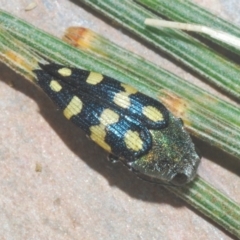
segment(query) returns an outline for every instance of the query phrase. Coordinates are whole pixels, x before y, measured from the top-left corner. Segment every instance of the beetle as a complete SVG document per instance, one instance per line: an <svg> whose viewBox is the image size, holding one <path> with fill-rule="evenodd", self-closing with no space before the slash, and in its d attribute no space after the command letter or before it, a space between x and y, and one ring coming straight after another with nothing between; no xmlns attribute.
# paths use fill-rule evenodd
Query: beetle
<svg viewBox="0 0 240 240"><path fill-rule="evenodd" d="M63 112L64 116L76 125L80 127L90 138L109 153L112 161L119 160L144 179L159 183L180 186L185 184L194 179L200 161L200 157L197 153L190 137L184 128L182 120L176 117L160 102L148 96L141 93L134 88L115 79L96 72L88 71L77 68L63 66L55 63L43 64L39 63L39 68L33 71L36 75L37 83L42 89Z"/></svg>

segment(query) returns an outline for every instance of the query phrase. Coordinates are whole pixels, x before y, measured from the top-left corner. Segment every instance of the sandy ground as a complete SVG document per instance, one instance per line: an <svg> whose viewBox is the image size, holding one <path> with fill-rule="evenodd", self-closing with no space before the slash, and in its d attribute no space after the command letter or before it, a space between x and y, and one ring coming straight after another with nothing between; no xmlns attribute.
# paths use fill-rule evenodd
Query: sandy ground
<svg viewBox="0 0 240 240"><path fill-rule="evenodd" d="M40 90L2 64L0 64L0 113L0 142L0 239L68 239L102 239L106 240L119 239L133 240L142 239L203 239L207 240L232 239L229 235L182 201L161 187L141 181L120 164L112 164L106 161L107 154L88 139L82 131L69 123ZM184 78L214 93L215 91L195 77L169 61L159 53L154 52L113 26L90 10L81 5L65 0L36 0L37 5L35 9L28 11L23 10L34 0L0 0L0 8L9 12L56 36L61 37L65 29L70 26L84 26L92 29L124 47L137 53ZM233 158L200 142L196 142L204 157L198 173L210 182L217 188L236 201L240 203L240 188L239 171ZM206 1L194 1L218 15L240 26L240 5L238 0L218 0Z"/></svg>

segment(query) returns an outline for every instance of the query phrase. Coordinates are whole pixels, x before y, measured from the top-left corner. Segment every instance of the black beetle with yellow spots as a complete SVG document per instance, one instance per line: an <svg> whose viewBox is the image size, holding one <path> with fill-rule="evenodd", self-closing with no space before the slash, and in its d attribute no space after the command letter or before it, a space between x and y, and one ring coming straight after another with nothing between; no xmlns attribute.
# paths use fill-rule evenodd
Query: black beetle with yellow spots
<svg viewBox="0 0 240 240"><path fill-rule="evenodd" d="M98 73L83 70L75 68L70 68L52 63L47 65L39 64L41 69L33 70L37 76L37 82L44 91L56 104L63 112L64 116L85 131L88 136L95 142L111 154L115 158L122 162L144 179L171 185L182 185L188 183L195 177L200 158L196 151L188 133L184 129L181 119L175 117L167 110L165 106L158 101L139 92L135 89L114 79Z"/></svg>

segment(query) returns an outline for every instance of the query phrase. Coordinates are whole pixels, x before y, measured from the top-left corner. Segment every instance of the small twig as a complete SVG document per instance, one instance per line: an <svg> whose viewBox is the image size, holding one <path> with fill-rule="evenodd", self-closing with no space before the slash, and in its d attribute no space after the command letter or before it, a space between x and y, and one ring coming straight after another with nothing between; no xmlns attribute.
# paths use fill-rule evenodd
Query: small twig
<svg viewBox="0 0 240 240"><path fill-rule="evenodd" d="M164 27L171 28L179 29L189 31L198 32L206 34L213 38L221 41L228 44L229 45L236 47L240 49L240 40L239 38L225 32L210 28L205 26L194 24L183 23L177 22L168 21L157 19L145 19L145 24L149 26L154 26L152 27L160 28Z"/></svg>

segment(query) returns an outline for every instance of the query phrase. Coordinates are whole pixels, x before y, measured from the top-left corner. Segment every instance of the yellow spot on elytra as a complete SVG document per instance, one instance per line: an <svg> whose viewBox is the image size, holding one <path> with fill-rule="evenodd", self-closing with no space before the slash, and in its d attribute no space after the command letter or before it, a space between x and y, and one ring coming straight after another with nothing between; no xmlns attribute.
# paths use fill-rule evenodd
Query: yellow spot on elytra
<svg viewBox="0 0 240 240"><path fill-rule="evenodd" d="M125 90L126 93L131 94L136 94L134 93L138 92L138 90L126 84L124 84L122 83L121 85Z"/></svg>
<svg viewBox="0 0 240 240"><path fill-rule="evenodd" d="M110 109L105 109L102 113L99 119L100 123L101 123L106 126L117 122L119 121L119 115Z"/></svg>
<svg viewBox="0 0 240 240"><path fill-rule="evenodd" d="M86 82L90 84L95 85L101 82L103 79L104 78L102 74L94 72L90 72L90 73L87 79L86 78Z"/></svg>
<svg viewBox="0 0 240 240"><path fill-rule="evenodd" d="M152 106L145 106L142 111L142 112L146 117L155 122L164 120L164 118L161 112L156 108Z"/></svg>
<svg viewBox="0 0 240 240"><path fill-rule="evenodd" d="M125 135L124 138L125 143L128 149L135 150L133 151L138 151L142 149L143 147L143 142L139 135L139 133L135 131L129 130L128 130Z"/></svg>
<svg viewBox="0 0 240 240"><path fill-rule="evenodd" d="M129 108L131 104L129 96L129 94L125 92L118 92L120 93L116 93L113 99L113 102L119 106L123 108Z"/></svg>
<svg viewBox="0 0 240 240"><path fill-rule="evenodd" d="M83 105L82 101L78 98L79 97L74 96L68 105L64 110L63 113L66 118L69 119L73 116L74 116L80 113L82 109Z"/></svg>
<svg viewBox="0 0 240 240"><path fill-rule="evenodd" d="M104 149L109 152L111 152L111 148L105 141L106 133L105 126L101 124L99 125L98 125L90 127L91 135L90 133L90 138L100 146Z"/></svg>
<svg viewBox="0 0 240 240"><path fill-rule="evenodd" d="M51 87L52 91L57 92L61 91L62 87L59 83L58 81L54 80L53 79L50 83L50 89Z"/></svg>
<svg viewBox="0 0 240 240"><path fill-rule="evenodd" d="M130 94L134 94L139 91L136 90L136 89L126 84L121 83L121 85L124 89L125 90L118 93L116 93L113 99L113 102L119 106L123 108L129 108L131 104L131 101L129 96Z"/></svg>
<svg viewBox="0 0 240 240"><path fill-rule="evenodd" d="M99 118L100 123L101 124L90 127L91 135L90 133L90 138L99 145L106 150L106 151L111 152L111 147L105 142L105 138L107 133L106 131L106 127L111 124L118 122L120 116L112 110L110 109L105 109L101 114L101 115Z"/></svg>
<svg viewBox="0 0 240 240"><path fill-rule="evenodd" d="M61 76L66 77L71 76L72 72L72 70L68 68L64 68L66 67L59 69L58 72Z"/></svg>

